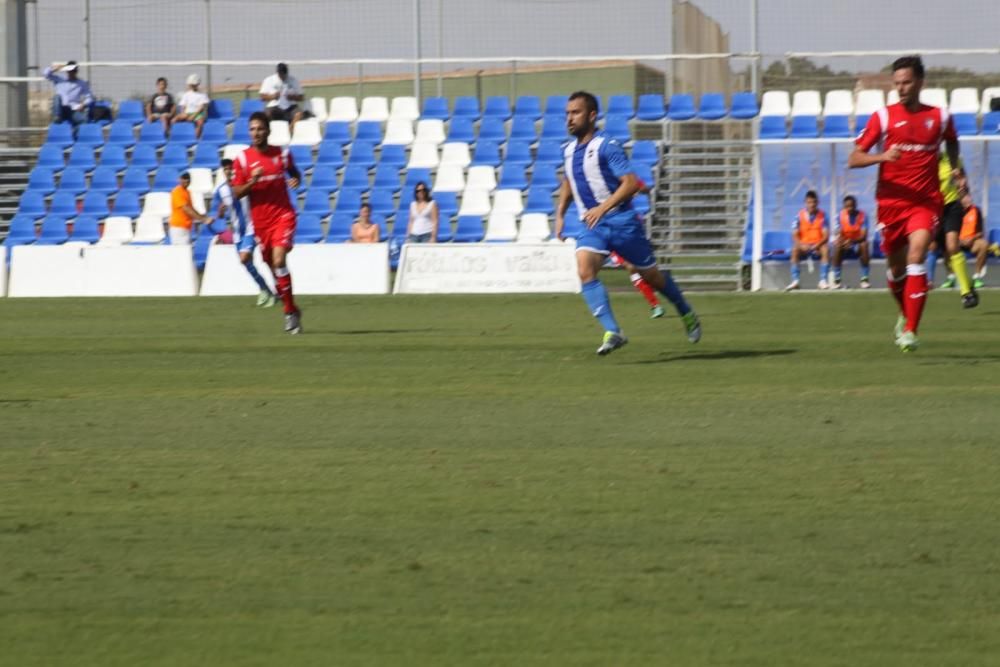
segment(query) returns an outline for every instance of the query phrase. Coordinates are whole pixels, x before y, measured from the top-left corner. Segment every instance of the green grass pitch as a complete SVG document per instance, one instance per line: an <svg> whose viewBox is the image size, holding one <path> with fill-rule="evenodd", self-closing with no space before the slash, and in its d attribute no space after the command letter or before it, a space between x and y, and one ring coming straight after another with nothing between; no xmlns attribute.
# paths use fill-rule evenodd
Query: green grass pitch
<svg viewBox="0 0 1000 667"><path fill-rule="evenodd" d="M0 666L387 665L797 665L962 666L1000 663L1000 296L986 292L979 310L963 311L954 292L931 295L918 353L903 356L892 346L893 307L887 294L693 295L706 332L698 346L687 344L676 316L650 322L640 297L624 290L612 299L631 344L605 359L594 356L601 332L576 296L303 298L305 336L284 336L279 312L254 310L253 299L0 300Z"/></svg>

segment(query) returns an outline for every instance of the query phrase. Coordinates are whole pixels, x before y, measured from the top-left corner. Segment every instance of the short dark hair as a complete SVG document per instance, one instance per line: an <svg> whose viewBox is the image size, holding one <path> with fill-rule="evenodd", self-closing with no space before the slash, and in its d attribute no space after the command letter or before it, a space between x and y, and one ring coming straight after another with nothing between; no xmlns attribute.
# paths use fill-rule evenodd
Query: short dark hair
<svg viewBox="0 0 1000 667"><path fill-rule="evenodd" d="M818 200L819 198L815 190L810 190L806 193L805 198L808 199L814 199Z"/></svg>
<svg viewBox="0 0 1000 667"><path fill-rule="evenodd" d="M856 206L857 206L857 202L856 198L852 195L846 195L843 199L843 203L845 203L850 202Z"/></svg>
<svg viewBox="0 0 1000 667"><path fill-rule="evenodd" d="M287 74L288 72L288 68L287 64L283 63L278 63L278 64L276 68L277 73L282 74Z"/></svg>
<svg viewBox="0 0 1000 667"><path fill-rule="evenodd" d="M371 212L371 204L367 202L365 202L360 205L359 210L363 209L367 209Z"/></svg>
<svg viewBox="0 0 1000 667"><path fill-rule="evenodd" d="M228 168L232 166L233 165L233 161L229 158L225 158L220 161L220 166L223 168Z"/></svg>
<svg viewBox="0 0 1000 667"><path fill-rule="evenodd" d="M167 83L167 79L166 78L161 76L157 78L156 83L159 84L160 82Z"/></svg>
<svg viewBox="0 0 1000 667"><path fill-rule="evenodd" d="M921 57L918 55L900 57L892 63L892 72L902 69L912 69L913 73L916 78L923 79L925 71Z"/></svg>
<svg viewBox="0 0 1000 667"><path fill-rule="evenodd" d="M576 91L569 96L569 101L580 99L583 99L588 112L599 112L599 103L595 95L585 91Z"/></svg>
<svg viewBox="0 0 1000 667"><path fill-rule="evenodd" d="M182 180L190 180L190 173L187 171L185 171L180 173L179 178Z"/></svg>
<svg viewBox="0 0 1000 667"><path fill-rule="evenodd" d="M269 129L269 123L270 121L266 113L262 111L255 111L249 116L248 121L248 125L255 120L262 121Z"/></svg>

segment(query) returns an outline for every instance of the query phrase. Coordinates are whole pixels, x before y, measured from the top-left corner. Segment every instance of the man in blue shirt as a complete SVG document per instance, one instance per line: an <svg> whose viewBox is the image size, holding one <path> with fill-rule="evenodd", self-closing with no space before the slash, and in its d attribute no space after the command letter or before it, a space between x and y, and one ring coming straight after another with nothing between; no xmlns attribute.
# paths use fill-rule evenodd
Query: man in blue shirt
<svg viewBox="0 0 1000 667"><path fill-rule="evenodd" d="M64 64L60 63L54 63L43 71L44 77L54 84L56 97L55 110L56 122L67 122L77 125L91 120L91 112L94 101L88 82L77 77L77 65L75 61L70 61ZM55 72L66 72L66 77L58 76Z"/></svg>
<svg viewBox="0 0 1000 667"><path fill-rule="evenodd" d="M585 228L576 239L576 256L583 297L592 314L606 330L597 354L604 356L628 343L612 313L606 288L596 277L612 250L634 266L641 276L672 303L683 320L689 342L700 341L701 329L697 316L685 300L669 272L659 270L652 247L646 236L643 221L630 202L641 186L621 145L596 127L598 108L596 97L580 90L570 96L566 109L568 131L576 138L566 146L564 153L564 174L556 215L556 236L561 237L570 200L574 199Z"/></svg>

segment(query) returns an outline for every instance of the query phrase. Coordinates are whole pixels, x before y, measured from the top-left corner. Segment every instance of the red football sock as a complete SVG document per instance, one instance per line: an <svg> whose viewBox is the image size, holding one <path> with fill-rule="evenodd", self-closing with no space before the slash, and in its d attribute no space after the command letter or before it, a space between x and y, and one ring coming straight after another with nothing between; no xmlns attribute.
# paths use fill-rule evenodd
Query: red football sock
<svg viewBox="0 0 1000 667"><path fill-rule="evenodd" d="M658 300L652 287L637 273L633 273L629 276L633 285L644 297L648 304L652 307L659 305Z"/></svg>
<svg viewBox="0 0 1000 667"><path fill-rule="evenodd" d="M290 274L287 267L274 269L275 283L277 294L282 300L285 314L290 314L298 311L292 292L292 282Z"/></svg>
<svg viewBox="0 0 1000 667"><path fill-rule="evenodd" d="M927 284L926 267L922 264L909 264L907 268L907 274L904 289L904 313L906 320L905 331L910 331L916 334L927 297Z"/></svg>
<svg viewBox="0 0 1000 667"><path fill-rule="evenodd" d="M898 303L900 314L905 314L904 289L906 281L906 276L896 277L889 271L887 271L887 284L891 293Z"/></svg>

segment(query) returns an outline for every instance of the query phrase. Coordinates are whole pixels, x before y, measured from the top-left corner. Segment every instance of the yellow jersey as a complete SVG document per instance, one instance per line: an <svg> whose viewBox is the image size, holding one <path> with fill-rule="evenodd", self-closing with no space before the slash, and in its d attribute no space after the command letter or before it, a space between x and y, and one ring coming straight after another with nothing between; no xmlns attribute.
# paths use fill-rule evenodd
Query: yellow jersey
<svg viewBox="0 0 1000 667"><path fill-rule="evenodd" d="M946 205L959 200L960 196L959 191L952 180L952 168L947 153L941 153L939 160L939 174L940 188L943 198L943 203ZM959 168L965 169L963 162L960 157L959 162Z"/></svg>

